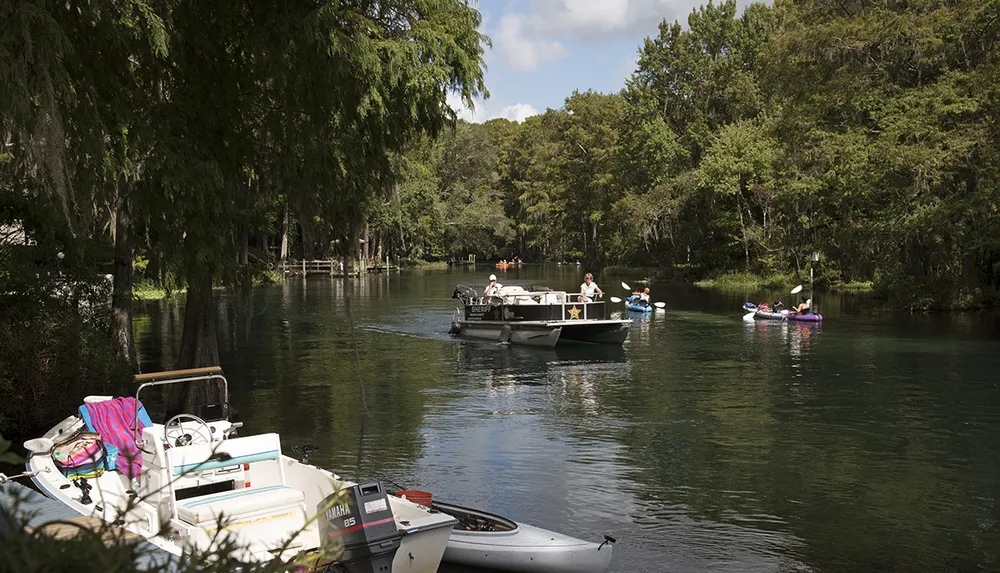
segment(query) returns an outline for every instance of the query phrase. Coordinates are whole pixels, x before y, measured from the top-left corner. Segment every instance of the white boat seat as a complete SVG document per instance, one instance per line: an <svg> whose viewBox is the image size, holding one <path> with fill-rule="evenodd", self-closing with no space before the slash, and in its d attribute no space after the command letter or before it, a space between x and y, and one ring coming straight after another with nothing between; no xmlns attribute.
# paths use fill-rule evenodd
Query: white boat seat
<svg viewBox="0 0 1000 573"><path fill-rule="evenodd" d="M177 514L182 520L193 525L202 525L218 521L220 516L233 522L267 513L273 513L300 507L305 498L302 491L284 486L279 485L250 489L240 489L177 501Z"/></svg>
<svg viewBox="0 0 1000 573"><path fill-rule="evenodd" d="M192 472L199 472L238 466L243 464L267 461L277 462L280 458L280 444L278 434L270 433L224 440L207 444L196 444L168 449L167 454L172 475L180 477Z"/></svg>

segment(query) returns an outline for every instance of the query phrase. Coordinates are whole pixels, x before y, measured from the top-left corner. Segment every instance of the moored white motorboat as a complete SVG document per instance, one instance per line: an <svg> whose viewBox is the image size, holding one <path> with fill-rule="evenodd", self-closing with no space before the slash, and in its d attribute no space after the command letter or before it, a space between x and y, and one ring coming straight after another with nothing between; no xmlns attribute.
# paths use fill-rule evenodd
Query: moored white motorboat
<svg viewBox="0 0 1000 573"><path fill-rule="evenodd" d="M247 563L302 559L319 569L334 559L350 572L357 567L397 573L436 573L456 519L383 492L379 483L355 484L325 470L282 454L279 436L273 433L235 437L235 430L242 424L230 422L227 385L219 367L137 375L140 385L134 398L88 397L78 413L63 420L43 436L24 443L31 454L25 464L40 492L84 515L93 515L137 534L178 557L192 550L209 551L220 548L220 539L227 538L237 547L231 555ZM187 397L201 396L203 404L178 413L162 423L152 421L140 399L153 403L170 389L186 389L197 386ZM91 458L83 465L78 458L85 454Z"/></svg>
<svg viewBox="0 0 1000 573"><path fill-rule="evenodd" d="M586 541L526 524L516 522L500 516L475 509L434 501L431 508L454 517L459 521L451 534L444 556L444 561L462 565L522 573L604 573L609 567L612 556L612 544L615 540L607 536L601 544Z"/></svg>

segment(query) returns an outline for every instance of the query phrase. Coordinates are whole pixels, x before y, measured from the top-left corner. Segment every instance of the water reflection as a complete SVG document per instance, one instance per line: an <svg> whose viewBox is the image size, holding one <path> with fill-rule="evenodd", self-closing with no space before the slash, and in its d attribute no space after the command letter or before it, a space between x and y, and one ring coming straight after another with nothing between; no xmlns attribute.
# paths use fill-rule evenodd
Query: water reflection
<svg viewBox="0 0 1000 573"><path fill-rule="evenodd" d="M801 359L822 331L822 323L787 321L756 320L752 322L743 321L744 331L750 343L754 348L771 350L777 344L784 348L789 356Z"/></svg>
<svg viewBox="0 0 1000 573"><path fill-rule="evenodd" d="M743 300L771 300L780 293L723 293L657 285L656 292L671 305L667 311L633 318L625 347L580 345L544 350L453 338L447 332L454 303L449 297L456 282L479 283L483 269L379 275L344 282L319 276L256 290L250 303L220 295L220 344L235 403L249 429L281 432L286 447L311 441L321 444L314 461L361 480L384 476L404 485L433 491L437 497L595 540L606 532L620 539L611 571L900 571L995 570L1000 562L996 478L1000 464L1000 402L995 373L1000 366L996 320L976 315L889 315L873 311L863 298L816 293L824 324L758 321L743 326L738 309ZM178 304L153 303L136 320L136 334L146 370L174 367L183 312ZM580 283L579 268L529 267L508 271L506 278L573 290ZM618 277L597 276L599 284L616 284Z"/></svg>

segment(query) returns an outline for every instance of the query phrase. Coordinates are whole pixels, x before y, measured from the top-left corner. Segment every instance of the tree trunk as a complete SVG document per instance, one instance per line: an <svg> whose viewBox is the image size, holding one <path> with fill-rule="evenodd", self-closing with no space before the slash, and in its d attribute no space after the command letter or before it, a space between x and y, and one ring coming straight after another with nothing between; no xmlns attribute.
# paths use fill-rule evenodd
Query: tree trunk
<svg viewBox="0 0 1000 573"><path fill-rule="evenodd" d="M215 366L219 365L219 353L216 333L214 300L211 274L206 273L206 277L189 280L186 301L183 330L178 367L183 369L188 368Z"/></svg>
<svg viewBox="0 0 1000 573"><path fill-rule="evenodd" d="M240 229L238 250L238 264L244 266L248 264L249 258L249 232L247 224L243 224Z"/></svg>
<svg viewBox="0 0 1000 573"><path fill-rule="evenodd" d="M119 353L128 362L133 373L139 373L139 365L134 341L132 304L133 286L133 251L130 232L129 202L127 197L122 197L121 193L129 193L122 184L119 184L119 199L114 217L115 244L114 249L112 307L112 318L116 345Z"/></svg>
<svg viewBox="0 0 1000 573"><path fill-rule="evenodd" d="M279 258L282 261L286 261L288 254L288 243L289 221L289 209L286 201L284 211Z"/></svg>
<svg viewBox="0 0 1000 573"><path fill-rule="evenodd" d="M218 341L216 333L216 318L211 273L202 273L199 277L189 279L178 367L182 369L199 367L216 366L220 364ZM201 406L218 402L219 385L214 388L207 384L187 383L176 389L171 389L169 396L168 415L184 412L199 415Z"/></svg>
<svg viewBox="0 0 1000 573"><path fill-rule="evenodd" d="M314 260L314 239L313 228L310 215L301 213L299 215L299 221L301 229L301 238L303 253L303 260L309 261Z"/></svg>
<svg viewBox="0 0 1000 573"><path fill-rule="evenodd" d="M370 244L369 225L366 223L363 230L363 235L362 254L363 260L367 263L370 259Z"/></svg>

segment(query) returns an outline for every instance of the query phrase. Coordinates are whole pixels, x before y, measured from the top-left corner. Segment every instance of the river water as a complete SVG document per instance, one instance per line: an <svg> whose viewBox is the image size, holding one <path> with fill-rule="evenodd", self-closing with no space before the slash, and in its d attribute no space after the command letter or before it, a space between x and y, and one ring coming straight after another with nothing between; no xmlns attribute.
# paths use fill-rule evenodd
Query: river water
<svg viewBox="0 0 1000 573"><path fill-rule="evenodd" d="M1000 320L979 314L927 315L877 312L864 297L816 293L814 307L827 318L823 325L740 321L742 300L773 300L779 292L734 293L654 285L653 298L666 303L666 310L634 319L624 348L589 345L543 350L456 339L446 333L456 301L449 298L457 282L483 286L492 268L417 271L350 279L347 298L342 280L313 276L255 290L249 303L221 294L218 338L234 404L250 433L280 431L286 453L296 444L318 443L311 461L357 480L386 479L410 488L432 491L436 499L479 508L583 538L617 537L612 572L719 572L1000 571L1000 364ZM175 303L150 303L138 312L136 328L145 371L172 367L180 342L182 309ZM500 283L533 283L576 291L584 273L578 266L528 266L500 274ZM619 282L637 278L596 275L608 295L626 295Z"/></svg>

